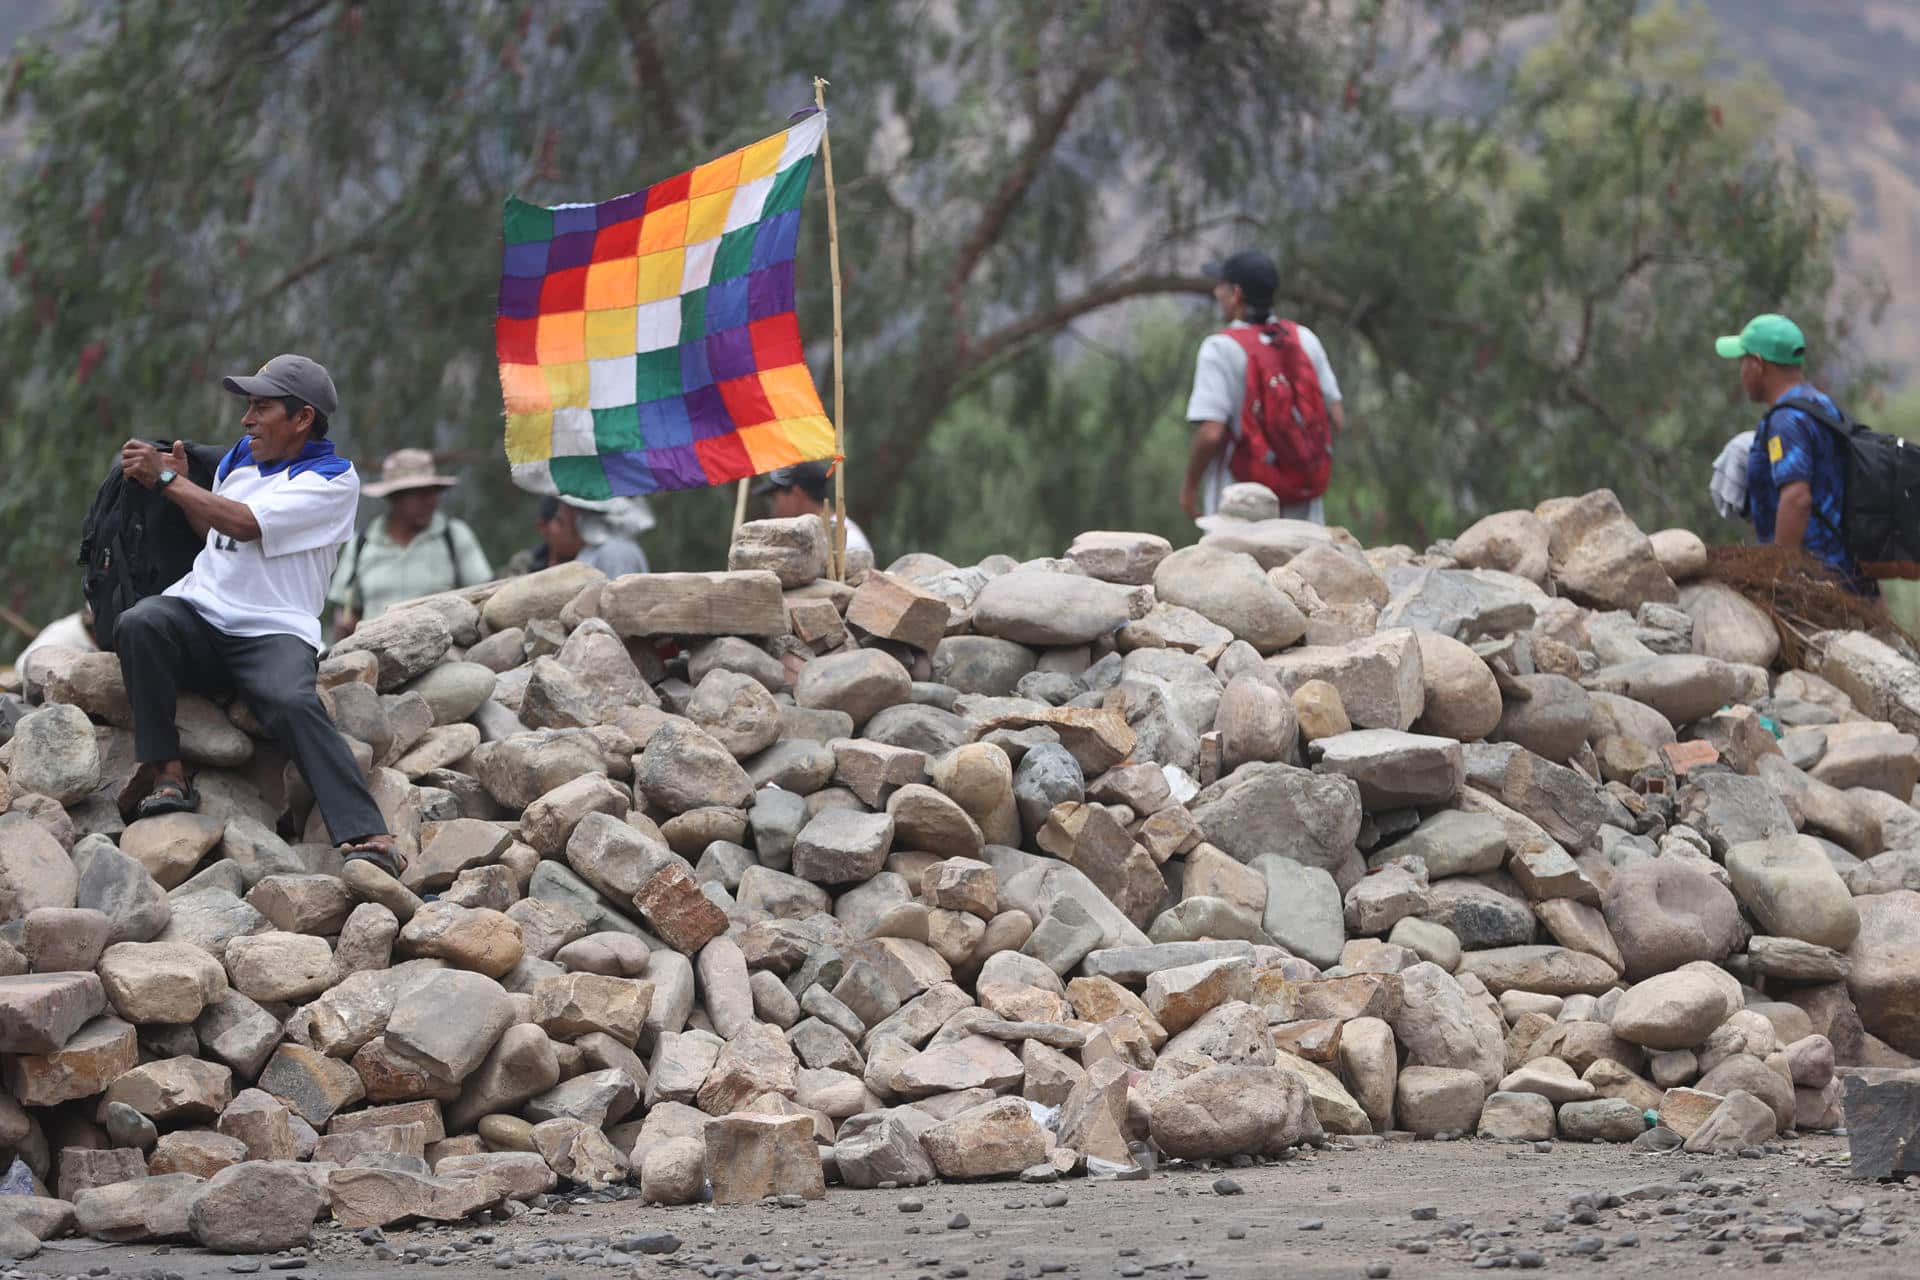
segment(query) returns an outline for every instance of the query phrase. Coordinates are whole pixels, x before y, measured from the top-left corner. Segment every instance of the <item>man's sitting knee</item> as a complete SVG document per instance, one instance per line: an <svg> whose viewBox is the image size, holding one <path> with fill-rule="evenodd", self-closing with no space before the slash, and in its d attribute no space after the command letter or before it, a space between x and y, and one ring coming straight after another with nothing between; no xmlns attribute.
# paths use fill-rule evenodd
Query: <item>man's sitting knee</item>
<svg viewBox="0 0 1920 1280"><path fill-rule="evenodd" d="M312 710L318 710L325 715L314 687L308 686L304 688L296 686L277 688L257 693L247 699L263 726L276 733L289 724L298 716Z"/></svg>
<svg viewBox="0 0 1920 1280"><path fill-rule="evenodd" d="M113 636L115 651L122 651L131 643L145 642L164 625L163 615L164 611L163 597L146 597L119 614L114 624Z"/></svg>

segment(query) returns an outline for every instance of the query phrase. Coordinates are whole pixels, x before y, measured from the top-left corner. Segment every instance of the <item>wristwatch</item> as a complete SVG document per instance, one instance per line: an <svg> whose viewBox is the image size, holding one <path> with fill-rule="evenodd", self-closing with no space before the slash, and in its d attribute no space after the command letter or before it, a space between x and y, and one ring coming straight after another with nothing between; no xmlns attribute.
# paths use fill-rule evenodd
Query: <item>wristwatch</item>
<svg viewBox="0 0 1920 1280"><path fill-rule="evenodd" d="M164 489L177 478L177 473L170 469L162 469L157 478L157 488Z"/></svg>

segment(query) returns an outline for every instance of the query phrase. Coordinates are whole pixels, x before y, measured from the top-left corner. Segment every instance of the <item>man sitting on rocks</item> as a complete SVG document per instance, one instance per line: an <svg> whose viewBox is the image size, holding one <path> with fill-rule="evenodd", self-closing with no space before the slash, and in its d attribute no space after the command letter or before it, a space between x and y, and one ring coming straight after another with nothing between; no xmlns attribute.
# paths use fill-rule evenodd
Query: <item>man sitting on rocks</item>
<svg viewBox="0 0 1920 1280"><path fill-rule="evenodd" d="M127 477L164 493L207 539L188 574L162 594L142 600L118 618L114 639L135 721L137 772L120 800L131 818L194 810L199 800L186 777L175 719L178 690L236 690L301 770L333 838L349 858L363 858L397 876L402 860L351 752L319 702L315 682L321 637L318 617L340 548L352 535L359 493L357 473L325 437L338 397L326 369L302 355L274 356L256 375L225 378L223 388L247 399L246 436L222 459L212 491L189 479L184 443L176 441L167 455L138 438L124 445L120 464Z"/></svg>

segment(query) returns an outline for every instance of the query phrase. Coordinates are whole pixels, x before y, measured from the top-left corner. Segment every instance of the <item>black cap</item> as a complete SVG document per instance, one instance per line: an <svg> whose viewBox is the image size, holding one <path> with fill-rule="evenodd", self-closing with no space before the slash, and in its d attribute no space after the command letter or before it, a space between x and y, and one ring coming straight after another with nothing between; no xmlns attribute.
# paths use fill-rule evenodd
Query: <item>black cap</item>
<svg viewBox="0 0 1920 1280"><path fill-rule="evenodd" d="M1279 280L1277 266L1270 256L1257 250L1243 250L1221 261L1209 265L1208 271L1216 280L1238 286L1249 299L1271 302L1277 292Z"/></svg>
<svg viewBox="0 0 1920 1280"><path fill-rule="evenodd" d="M799 488L815 500L825 502L828 491L829 468L826 462L807 462L775 470L767 474L752 490L754 496L763 496L791 488Z"/></svg>

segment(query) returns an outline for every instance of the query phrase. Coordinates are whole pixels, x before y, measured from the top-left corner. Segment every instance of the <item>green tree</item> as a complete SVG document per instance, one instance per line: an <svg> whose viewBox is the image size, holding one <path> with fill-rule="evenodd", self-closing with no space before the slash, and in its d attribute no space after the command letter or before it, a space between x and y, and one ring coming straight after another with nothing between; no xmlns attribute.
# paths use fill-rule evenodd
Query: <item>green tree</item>
<svg viewBox="0 0 1920 1280"><path fill-rule="evenodd" d="M1327 340L1357 426L1343 446L1330 509L1368 538L1430 539L1485 511L1607 481L1647 521L1685 520L1704 506L1704 463L1739 418L1705 339L1764 306L1819 316L1841 221L1771 142L1767 94L1749 78L1721 74L1708 20L1691 9L1539 0L1052 0L961 0L942 6L633 0L558 6L519 1L126 0L13 61L5 105L28 128L28 152L0 181L8 305L0 313L0 464L33 482L0 490L0 534L16 607L41 617L78 599L69 559L79 513L117 443L131 433L213 439L235 434L215 377L284 349L308 349L336 368L344 390L343 441L367 467L396 445L425 442L472 464L455 502L501 556L526 537L530 505L506 485L490 330L504 194L547 202L608 197L769 132L828 75L846 278L849 474L855 512L894 550L1056 552L1076 528L1144 524L1184 532L1170 508L1184 438L1182 383L1205 317L1197 264L1221 249L1264 243L1282 259L1288 308ZM729 494L667 496L650 549L662 567L713 565L723 553ZM817 376L827 376L826 228L815 183L802 251L801 312ZM1124 303L1169 294L1195 297L1189 306L1105 319ZM1068 333L1119 352L1078 358Z"/></svg>

